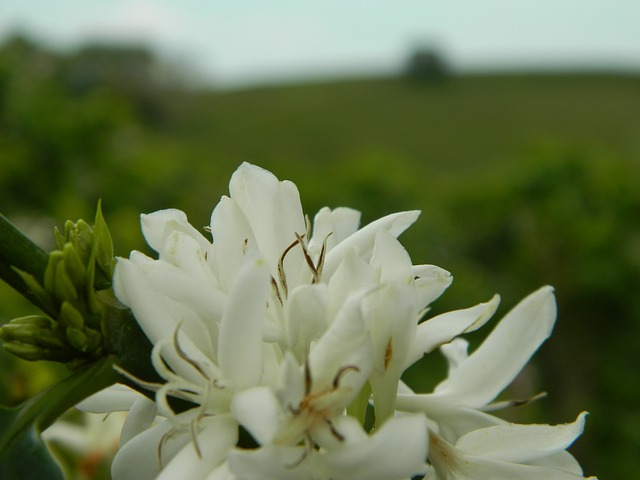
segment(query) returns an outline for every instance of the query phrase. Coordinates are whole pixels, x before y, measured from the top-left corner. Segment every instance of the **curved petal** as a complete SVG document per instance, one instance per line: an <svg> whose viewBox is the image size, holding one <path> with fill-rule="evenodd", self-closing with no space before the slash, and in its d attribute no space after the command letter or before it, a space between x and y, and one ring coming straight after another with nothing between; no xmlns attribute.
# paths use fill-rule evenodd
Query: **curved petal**
<svg viewBox="0 0 640 480"><path fill-rule="evenodd" d="M470 455L479 456L496 460L520 463L525 463L567 449L584 430L586 412L582 412L574 423L553 426L549 425L519 425L513 424L496 426L473 431L460 438L456 444L457 448Z"/></svg>
<svg viewBox="0 0 640 480"><path fill-rule="evenodd" d="M218 364L227 379L238 389L249 388L258 384L262 375L263 368L262 357L262 327L265 319L267 299L270 292L270 276L267 264L261 259L249 259L238 276L229 297L228 303L223 315L220 326L218 349Z"/></svg>
<svg viewBox="0 0 640 480"><path fill-rule="evenodd" d="M245 390L235 395L232 401L231 409L234 416L243 427L247 429L256 440L262 445L270 443L276 434L284 416L278 399L273 390L267 387L257 387Z"/></svg>
<svg viewBox="0 0 640 480"><path fill-rule="evenodd" d="M505 316L481 346L453 371L450 376L436 387L434 394L471 407L482 407L492 400L512 381L545 339L549 337L556 318L556 306L552 287L544 287L527 297Z"/></svg>
<svg viewBox="0 0 640 480"><path fill-rule="evenodd" d="M426 420L423 415L405 415L391 418L378 430L364 441L356 444L347 445L338 450L328 452L321 457L325 464L332 480L401 480L426 471L425 461L427 452L427 429Z"/></svg>
<svg viewBox="0 0 640 480"><path fill-rule="evenodd" d="M153 401L144 396L140 395L131 408L124 423L120 436L120 445L124 445L130 440L151 426L157 415L157 406Z"/></svg>
<svg viewBox="0 0 640 480"><path fill-rule="evenodd" d="M418 326L415 341L408 356L405 367L408 367L420 359L425 354L429 353L438 347L449 342L458 335L476 330L486 323L495 312L499 304L500 297L496 294L489 302L483 303L471 308L444 313L425 321Z"/></svg>
<svg viewBox="0 0 640 480"><path fill-rule="evenodd" d="M383 229L389 231L393 236L397 237L411 225L415 222L421 212L417 211L408 211L389 215L375 221L362 228L335 246L327 255L323 271L325 275L331 276L335 271L345 254L354 247L357 247L362 258L369 259L373 248L376 235L379 229Z"/></svg>
<svg viewBox="0 0 640 480"><path fill-rule="evenodd" d="M162 463L171 458L181 449L191 441L189 434L184 433L169 435L174 428L170 421L165 421L136 436L122 446L115 456L111 468L111 473L113 480L154 480L161 470ZM162 438L166 438L161 449L159 448ZM194 448L190 444L188 448Z"/></svg>
<svg viewBox="0 0 640 480"><path fill-rule="evenodd" d="M116 384L100 391L88 397L75 407L85 412L96 413L107 413L117 411L127 411L131 409L136 400L144 396L135 390L123 384Z"/></svg>
<svg viewBox="0 0 640 480"><path fill-rule="evenodd" d="M187 480L201 480L206 478L210 472L224 461L228 453L235 445L238 439L237 424L230 416L219 416L210 419L208 424L202 431L197 434L197 442L200 454L194 445L188 444L181 449L161 471L156 480L172 480L176 479Z"/></svg>
<svg viewBox="0 0 640 480"><path fill-rule="evenodd" d="M167 209L148 214L141 215L141 225L144 237L149 246L161 255L164 253L166 241L170 234L177 231L184 233L196 240L201 247L203 251L206 251L210 243L204 236L189 223L185 213L176 209Z"/></svg>
<svg viewBox="0 0 640 480"><path fill-rule="evenodd" d="M288 181L280 181L270 172L254 165L244 162L232 175L229 186L230 196L237 204L246 217L261 251L264 257L271 265L275 265L286 248L296 239L295 233L302 235L307 231L298 191L295 185ZM301 255L300 251L296 249L291 255Z"/></svg>

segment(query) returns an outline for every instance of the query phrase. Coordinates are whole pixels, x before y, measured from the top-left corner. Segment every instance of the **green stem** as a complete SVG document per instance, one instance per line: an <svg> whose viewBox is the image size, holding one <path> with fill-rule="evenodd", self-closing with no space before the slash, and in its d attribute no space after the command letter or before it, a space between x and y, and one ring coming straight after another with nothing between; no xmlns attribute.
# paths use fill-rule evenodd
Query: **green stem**
<svg viewBox="0 0 640 480"><path fill-rule="evenodd" d="M30 274L42 284L48 261L48 254L27 237L3 215L0 213L0 278L36 305L40 305L22 279L13 268L21 270Z"/></svg>

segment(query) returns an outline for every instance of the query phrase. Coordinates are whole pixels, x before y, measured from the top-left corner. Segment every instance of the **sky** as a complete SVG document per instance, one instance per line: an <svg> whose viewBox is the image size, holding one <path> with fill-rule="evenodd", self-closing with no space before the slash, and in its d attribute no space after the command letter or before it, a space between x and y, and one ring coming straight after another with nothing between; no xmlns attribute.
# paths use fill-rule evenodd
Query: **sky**
<svg viewBox="0 0 640 480"><path fill-rule="evenodd" d="M570 68L640 70L640 0L187 0L0 0L0 39L18 31L57 48L70 49L89 41L144 44L177 65L183 66L203 81L222 88L303 79L395 72L402 68L411 52L418 48L437 48L456 71L469 71Z"/></svg>

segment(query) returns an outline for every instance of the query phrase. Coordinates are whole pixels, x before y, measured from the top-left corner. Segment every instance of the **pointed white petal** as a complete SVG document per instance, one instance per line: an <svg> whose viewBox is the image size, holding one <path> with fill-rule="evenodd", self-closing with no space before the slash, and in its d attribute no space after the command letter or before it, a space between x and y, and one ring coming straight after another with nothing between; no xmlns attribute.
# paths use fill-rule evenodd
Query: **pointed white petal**
<svg viewBox="0 0 640 480"><path fill-rule="evenodd" d="M381 229L376 234L371 261L370 262L372 266L380 271L380 282L399 282L409 284L413 281L412 266L411 259L406 250L402 245L390 232Z"/></svg>
<svg viewBox="0 0 640 480"><path fill-rule="evenodd" d="M407 415L391 418L378 430L364 441L357 444L346 445L340 449L328 452L323 456L323 460L326 464L330 473L329 478L336 480L401 480L426 471L425 461L427 452L427 427L425 417L421 415Z"/></svg>
<svg viewBox="0 0 640 480"><path fill-rule="evenodd" d="M201 480L206 478L210 471L218 466L225 460L228 453L238 441L237 424L230 416L219 416L209 420L209 424L197 435L197 442L203 456L199 456L195 446L191 443L184 446L163 469L158 476L156 480L172 480L176 479L187 480Z"/></svg>
<svg viewBox="0 0 640 480"><path fill-rule="evenodd" d="M160 254L164 253L166 240L170 234L176 231L183 232L196 240L201 247L203 251L206 251L210 243L199 231L189 224L186 214L180 210L172 209L158 211L147 215L141 215L141 224L144 237L150 247Z"/></svg>
<svg viewBox="0 0 640 480"><path fill-rule="evenodd" d="M171 431L173 427L170 421L164 421L134 437L121 447L115 456L111 468L111 473L113 480L154 480L162 468L158 457L160 440ZM190 441L189 434L175 434L166 437L167 441L163 443L161 459L165 463Z"/></svg>
<svg viewBox="0 0 640 480"><path fill-rule="evenodd" d="M214 246L214 258L212 263L224 291L229 292L235 281L235 277L242 267L246 254L257 252L258 246L250 226L246 218L235 201L227 197L223 197L213 211L211 218L211 228Z"/></svg>
<svg viewBox="0 0 640 480"><path fill-rule="evenodd" d="M262 375L262 329L266 313L266 306L268 295L270 291L270 276L268 268L263 259L249 259L238 276L231 292L220 326L218 350L218 363L225 376L238 389L248 388L258 384Z"/></svg>
<svg viewBox="0 0 640 480"><path fill-rule="evenodd" d="M412 274L416 279L414 283L418 298L418 305L422 308L426 307L442 295L443 292L451 285L453 278L449 272L439 267L432 265L417 265L412 267Z"/></svg>
<svg viewBox="0 0 640 480"><path fill-rule="evenodd" d="M343 399L345 408L358 393L369 375L372 367L371 340L364 327L361 308L362 295L352 295L346 302L327 331L313 347L308 358L314 391L325 391L331 388L336 378L337 373L348 366L351 371L346 371L340 378L340 386L351 388L350 394Z"/></svg>
<svg viewBox="0 0 640 480"><path fill-rule="evenodd" d="M549 479L554 480L570 480L583 479L582 475L552 467L527 465L505 462L482 457L467 455L433 433L430 433L430 446L429 459L435 469L438 478L448 479L453 478L463 480L489 480L498 479L531 480Z"/></svg>
<svg viewBox="0 0 640 480"><path fill-rule="evenodd" d="M245 162L233 173L229 186L231 198L235 201L246 217L253 232L259 248L267 261L272 265L277 262L284 251L295 239L295 233L304 235L306 228L298 191L293 183L286 181L280 182L271 172ZM296 249L290 253L296 255L301 255L301 251Z"/></svg>
<svg viewBox="0 0 640 480"><path fill-rule="evenodd" d="M545 339L549 337L555 321L556 307L552 287L544 287L527 297L505 316L479 348L474 352L444 381L435 389L435 394L449 398L451 402L459 402L472 407L482 407L495 398L514 378Z"/></svg>
<svg viewBox="0 0 640 480"><path fill-rule="evenodd" d="M562 425L519 425L513 424L496 426L477 430L469 433L460 438L456 444L457 448L470 455L518 463L525 463L554 453L566 449L583 432L584 428L586 413L582 412L578 417L575 422Z"/></svg>
<svg viewBox="0 0 640 480"><path fill-rule="evenodd" d="M312 237L309 242L309 250L318 254L325 239L326 239L327 250L331 250L338 244L356 232L359 226L361 215L359 211L344 207L340 207L332 210L324 206L314 217L313 232Z"/></svg>
<svg viewBox="0 0 640 480"><path fill-rule="evenodd" d="M107 413L117 411L127 411L132 407L136 400L143 395L131 388L122 384L117 384L100 391L92 395L76 405L76 408L85 412L98 413Z"/></svg>
<svg viewBox="0 0 640 480"><path fill-rule="evenodd" d="M235 395L232 401L231 409L234 416L241 425L262 445L270 443L275 436L280 426L284 416L278 399L272 389L265 387L257 387L245 390Z"/></svg>
<svg viewBox="0 0 640 480"><path fill-rule="evenodd" d="M291 291L285 306L285 323L287 343L289 347L301 363L305 361L311 343L319 339L328 328L327 313L329 296L326 284L315 284L313 285L302 285Z"/></svg>
<svg viewBox="0 0 640 480"><path fill-rule="evenodd" d="M447 360L449 372L452 372L468 358L468 341L462 338L455 338L449 343L441 346L440 350Z"/></svg>
<svg viewBox="0 0 640 480"><path fill-rule="evenodd" d="M389 231L393 236L397 237L412 224L413 224L418 217L420 212L416 211L410 211L392 214L377 220L359 230L334 247L327 255L324 267L324 274L330 276L334 273L345 254L355 246L358 247L361 256L367 260L369 259L372 251L377 231L381 229Z"/></svg>
<svg viewBox="0 0 640 480"><path fill-rule="evenodd" d="M313 451L310 456L300 463L300 459L305 455L304 447L283 447L272 445L268 445L262 448L251 450L241 450L237 449L230 452L228 461L230 469L239 479L246 480L317 480L319 472L314 468L314 462L316 455Z"/></svg>
<svg viewBox="0 0 640 480"><path fill-rule="evenodd" d="M418 326L416 338L406 362L407 367L420 359L423 355L431 352L441 345L448 343L455 337L461 334L477 330L488 321L495 312L499 304L500 297L496 294L489 302L483 303L471 308L444 313L425 321Z"/></svg>
<svg viewBox="0 0 640 480"><path fill-rule="evenodd" d="M130 440L151 426L156 417L157 411L157 407L155 403L147 397L140 395L131 408L123 425L120 437L120 445L124 445Z"/></svg>

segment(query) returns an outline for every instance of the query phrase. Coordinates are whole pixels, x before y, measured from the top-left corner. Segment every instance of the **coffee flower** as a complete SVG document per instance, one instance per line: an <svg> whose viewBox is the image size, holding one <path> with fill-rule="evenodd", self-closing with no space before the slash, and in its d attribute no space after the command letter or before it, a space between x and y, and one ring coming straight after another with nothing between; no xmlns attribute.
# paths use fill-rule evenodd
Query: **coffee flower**
<svg viewBox="0 0 640 480"><path fill-rule="evenodd" d="M296 186L246 162L231 176L229 197L223 197L213 211L210 228L211 240L190 225L184 212L165 210L142 216L142 229L148 244L159 254L157 260L134 251L128 259L119 259L114 276L114 292L132 311L153 346L152 363L164 382L152 385L131 378L155 393L155 403L141 398L133 403L111 473L116 480L170 479L345 479L400 480L424 475L430 479L471 478L498 478L505 472L537 467L582 475L565 449L582 430L583 416L572 427L513 426L487 412L502 405L490 403L507 386L549 333L556 318L552 289L544 288L527 298L504 319L478 350L467 356L465 341L457 337L482 327L497 309L498 296L477 306L436 316L420 323L428 307L451 283L449 272L432 265L414 265L397 237L417 219L418 212L394 213L360 228L360 213L348 208L321 209L312 222L304 216ZM450 362L449 376L430 394L415 393L399 380L406 367L440 347ZM515 441L513 451L501 452L509 437ZM487 438L488 451L481 448L479 438Z"/></svg>

